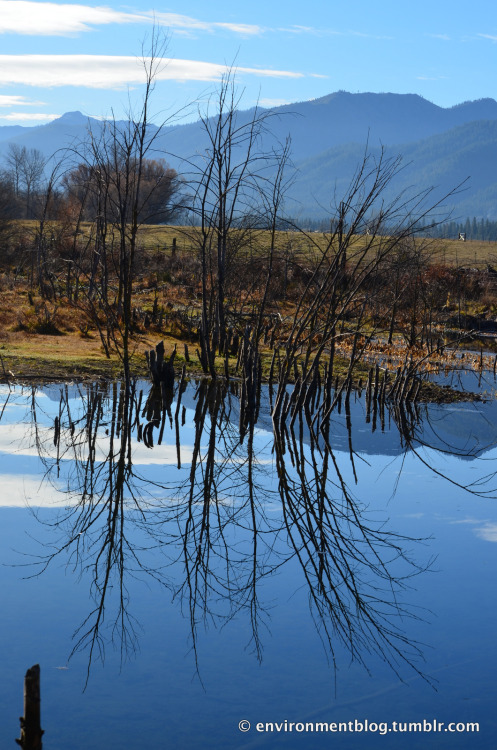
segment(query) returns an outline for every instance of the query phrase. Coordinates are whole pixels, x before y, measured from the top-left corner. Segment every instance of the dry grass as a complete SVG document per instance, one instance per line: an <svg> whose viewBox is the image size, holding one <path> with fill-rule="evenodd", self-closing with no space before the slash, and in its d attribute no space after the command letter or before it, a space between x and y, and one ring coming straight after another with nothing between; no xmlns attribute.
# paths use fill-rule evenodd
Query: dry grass
<svg viewBox="0 0 497 750"><path fill-rule="evenodd" d="M4 363L0 368L0 379L6 375L3 370L9 371L19 378L34 377L45 377L49 378L106 376L118 373L122 367L116 354L107 359L97 330L89 326L82 310L59 301L55 303L44 300L37 294L28 290L27 285L23 280L14 281L4 274L0 279L0 354ZM175 345L180 343L180 339L156 332L153 328L149 331L139 329L134 337L133 371L137 374L146 374L146 368L144 352L157 344L160 339L165 339L166 351L172 351ZM153 304L147 297L142 296L141 304ZM47 335L46 330L51 330L53 334Z"/></svg>
<svg viewBox="0 0 497 750"><path fill-rule="evenodd" d="M21 377L71 377L115 374L121 368L117 356L107 360L97 330L89 326L84 311L59 300L55 303L42 299L40 295L29 290L26 276L16 276L13 267L0 276L0 353L5 367ZM163 338L168 352L176 345L181 359L184 340L189 341L191 372L197 373L201 370L195 354L194 336L189 336L181 326L181 317L174 313L184 306L194 311L199 309L199 288L198 259L195 249L195 230L185 230L181 227L167 226L148 226L142 228L140 237L142 273L135 286L134 305L149 314L152 310L155 298L166 315L167 322L161 329L153 324L146 329L141 317L133 338L135 353L133 364L136 374L145 373L144 352ZM434 263L485 268L487 264L497 265L497 243L448 240L434 240L429 243L428 253ZM313 232L308 238L295 232L279 232L277 241L280 258L291 257L297 262L309 256L309 248L313 246L316 256L325 245L327 236ZM290 273L286 300L277 295L273 302L274 309L283 317L292 315L294 308L292 301L298 293L300 281ZM267 243L265 232L257 231L252 233L253 242L248 244L243 253L261 252ZM358 236L353 239L353 246L360 252L368 238ZM23 222L23 229L27 232L32 230L31 222ZM493 296L484 303L491 307L495 301ZM173 239L177 251L173 256ZM0 379L3 374L0 365Z"/></svg>
<svg viewBox="0 0 497 750"><path fill-rule="evenodd" d="M472 266L484 269L488 264L497 266L497 242L473 241L462 241L455 239L439 239L429 240L421 238L416 242L426 244L428 257L435 263L440 263L452 266ZM142 244L144 248L170 252L174 237L179 252L188 252L192 250L195 230L189 229L186 234L184 228L180 227L163 226L165 227L144 227L141 231ZM325 247L327 242L327 235L320 233L310 233L308 238L296 232L280 231L277 237L277 249L284 254L291 253L308 252L314 243L316 251ZM269 234L261 231L254 232L254 243L263 248L269 240ZM359 235L353 238L352 248L360 252L368 238ZM268 238L265 243L265 234Z"/></svg>
<svg viewBox="0 0 497 750"><path fill-rule="evenodd" d="M428 253L435 263L454 265L484 267L488 264L497 265L497 242L470 240L464 242L456 239L432 239L420 238L416 241L428 246ZM198 229L172 225L145 225L140 230L140 245L144 250L170 254L175 240L178 253L189 253L195 250L195 239ZM317 250L326 246L328 235L318 232L309 232L307 236L295 231L279 231L277 235L277 248L281 253L307 251L314 245ZM252 230L253 246L264 247L269 242L269 233L261 230ZM30 220L17 221L17 225L29 235L33 235L37 227L37 222ZM352 241L353 247L359 252L368 238L357 234ZM90 225L83 223L81 229L83 235L90 232Z"/></svg>

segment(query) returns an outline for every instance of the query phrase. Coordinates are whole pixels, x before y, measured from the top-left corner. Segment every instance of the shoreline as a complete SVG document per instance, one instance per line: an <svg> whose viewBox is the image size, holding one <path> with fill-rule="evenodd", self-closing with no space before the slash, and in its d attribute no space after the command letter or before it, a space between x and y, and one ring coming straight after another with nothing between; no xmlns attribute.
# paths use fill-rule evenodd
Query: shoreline
<svg viewBox="0 0 497 750"><path fill-rule="evenodd" d="M84 358L67 361L57 358L25 356L0 351L0 384L20 385L27 384L31 385L64 382L90 383L98 381L109 382L122 379L122 365L118 359L99 359L89 360ZM418 398L418 403L455 403L465 401L480 401L484 398L479 393L462 391L428 381L423 381ZM130 368L132 377L149 380L152 385L144 353L133 355ZM176 377L180 376L181 368L186 363L186 377L190 379L210 378L202 372L197 360L188 363L178 355L175 362L178 370ZM360 387L358 377L353 385L353 390L362 392L365 386ZM241 382L241 378L235 375L229 375L232 382ZM219 382L225 381L224 372L219 372ZM263 385L270 384L267 378L263 380Z"/></svg>

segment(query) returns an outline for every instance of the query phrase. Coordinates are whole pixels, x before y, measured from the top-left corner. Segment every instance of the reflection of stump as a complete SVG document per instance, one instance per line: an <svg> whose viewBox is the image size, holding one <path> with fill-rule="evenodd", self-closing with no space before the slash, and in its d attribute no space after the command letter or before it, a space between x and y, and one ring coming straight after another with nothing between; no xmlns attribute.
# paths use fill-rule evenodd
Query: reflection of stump
<svg viewBox="0 0 497 750"><path fill-rule="evenodd" d="M20 718L21 734L20 739L16 739L17 744L25 750L42 750L42 739L43 731L40 725L40 665L35 665L27 670L24 681L24 716Z"/></svg>

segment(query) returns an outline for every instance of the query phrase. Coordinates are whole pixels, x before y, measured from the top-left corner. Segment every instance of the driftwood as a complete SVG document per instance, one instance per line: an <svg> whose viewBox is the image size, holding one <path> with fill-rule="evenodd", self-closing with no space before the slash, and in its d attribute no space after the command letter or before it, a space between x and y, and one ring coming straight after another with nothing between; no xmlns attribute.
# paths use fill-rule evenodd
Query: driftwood
<svg viewBox="0 0 497 750"><path fill-rule="evenodd" d="M24 681L24 716L20 718L21 737L15 740L18 745L25 750L42 750L42 736L45 732L41 729L40 720L40 666L37 664L27 670Z"/></svg>

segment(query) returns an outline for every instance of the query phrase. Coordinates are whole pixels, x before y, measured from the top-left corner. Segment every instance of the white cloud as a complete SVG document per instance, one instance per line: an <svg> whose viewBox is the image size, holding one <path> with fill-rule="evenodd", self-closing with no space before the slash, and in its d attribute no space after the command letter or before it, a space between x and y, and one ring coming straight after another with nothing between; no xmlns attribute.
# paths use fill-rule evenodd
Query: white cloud
<svg viewBox="0 0 497 750"><path fill-rule="evenodd" d="M392 40L393 38L392 36L382 35L373 35L373 34L356 31L349 31L348 33L353 36L370 39L377 40Z"/></svg>
<svg viewBox="0 0 497 750"><path fill-rule="evenodd" d="M0 120L15 121L17 122L22 121L40 121L49 122L59 118L62 114L35 113L17 112L12 112L5 114L0 114Z"/></svg>
<svg viewBox="0 0 497 750"><path fill-rule="evenodd" d="M326 28L320 28L301 25L293 25L289 27L280 27L274 30L280 32L298 35L306 34L320 37L327 36L345 36L353 34L353 32L347 32Z"/></svg>
<svg viewBox="0 0 497 750"><path fill-rule="evenodd" d="M99 89L122 89L128 85L144 83L144 71L142 61L130 56L79 55L0 55L0 85L18 84L42 87L77 86ZM171 80L182 82L193 80L207 82L219 80L226 71L226 66L208 62L164 58L157 74L157 80ZM277 70L236 67L236 73L263 77L286 78L303 78L303 73Z"/></svg>
<svg viewBox="0 0 497 750"><path fill-rule="evenodd" d="M376 35L352 30L342 31L338 31L334 29L326 28L314 27L299 25L295 25L288 27L280 27L276 30L280 32L296 34L307 34L321 37L326 36L353 36L378 40L393 40L392 36Z"/></svg>
<svg viewBox="0 0 497 750"><path fill-rule="evenodd" d="M138 13L121 12L105 6L90 6L86 5L48 2L35 2L31 0L0 0L0 33L13 33L25 35L34 35L69 36L91 31L98 26L113 24L150 24L154 22L181 31L203 31L212 32L218 30L223 30L243 36L253 36L263 32L261 26L235 23L203 21L179 14L171 13L157 13L152 10Z"/></svg>
<svg viewBox="0 0 497 750"><path fill-rule="evenodd" d="M148 24L153 19L160 24L171 29L190 31L203 31L212 32L219 29L227 31L244 36L251 36L258 35L264 32L265 28L256 25L222 22L206 22L186 16L172 13L160 13L148 12Z"/></svg>
<svg viewBox="0 0 497 750"><path fill-rule="evenodd" d="M27 0L0 0L0 33L15 33L25 35L70 35L91 30L92 27L111 23L123 23L127 18L130 22L134 20L139 20L139 16L134 17L130 14L123 14L106 7L93 7L81 5L60 4L48 2L35 2Z"/></svg>
<svg viewBox="0 0 497 750"><path fill-rule="evenodd" d="M451 40L450 39L450 37L446 34L438 34L430 33L426 35L432 38L447 41Z"/></svg>
<svg viewBox="0 0 497 750"><path fill-rule="evenodd" d="M425 81L429 81L446 80L448 76L444 76L440 75L438 76L417 76L416 79L418 80Z"/></svg>
<svg viewBox="0 0 497 750"><path fill-rule="evenodd" d="M313 27L306 26L300 25L294 25L290 27L281 27L276 30L286 33L299 34L304 34L321 35L322 33L335 34L340 35L340 32L336 32L330 31L326 32L323 30L319 30Z"/></svg>
<svg viewBox="0 0 497 750"><path fill-rule="evenodd" d="M283 106L291 103L290 100L275 98L262 98L257 102L260 106L270 108Z"/></svg>
<svg viewBox="0 0 497 750"><path fill-rule="evenodd" d="M0 95L0 108L3 108L16 106L38 106L44 104L44 102L30 100L23 96L15 95Z"/></svg>

